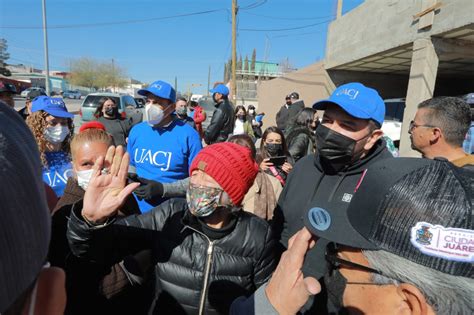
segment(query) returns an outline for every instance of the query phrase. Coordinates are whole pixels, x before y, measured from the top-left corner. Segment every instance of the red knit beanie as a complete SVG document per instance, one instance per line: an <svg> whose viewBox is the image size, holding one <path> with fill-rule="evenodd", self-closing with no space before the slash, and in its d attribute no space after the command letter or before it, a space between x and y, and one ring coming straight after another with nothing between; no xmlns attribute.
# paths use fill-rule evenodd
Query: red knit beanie
<svg viewBox="0 0 474 315"><path fill-rule="evenodd" d="M247 148L237 144L225 142L210 145L202 149L194 159L190 168L190 174L196 169L200 169L213 178L230 197L235 206L239 206L248 190L252 186L258 171L258 166L251 156L251 151Z"/></svg>

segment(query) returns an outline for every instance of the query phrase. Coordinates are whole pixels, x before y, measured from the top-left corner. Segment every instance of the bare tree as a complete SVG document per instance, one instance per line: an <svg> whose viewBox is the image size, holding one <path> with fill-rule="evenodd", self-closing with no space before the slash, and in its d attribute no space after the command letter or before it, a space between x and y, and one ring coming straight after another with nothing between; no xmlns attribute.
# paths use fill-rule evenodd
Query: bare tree
<svg viewBox="0 0 474 315"><path fill-rule="evenodd" d="M71 71L69 79L72 84L93 88L100 89L112 88L125 86L127 82L126 79L126 74L125 70L114 62L100 62L94 59L86 57L83 57L75 60L71 60L70 65Z"/></svg>

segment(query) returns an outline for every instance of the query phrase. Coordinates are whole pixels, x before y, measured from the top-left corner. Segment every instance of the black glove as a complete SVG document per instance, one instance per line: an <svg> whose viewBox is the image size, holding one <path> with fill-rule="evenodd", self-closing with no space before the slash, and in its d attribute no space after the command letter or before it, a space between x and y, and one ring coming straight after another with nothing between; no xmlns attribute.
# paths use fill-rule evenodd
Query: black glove
<svg viewBox="0 0 474 315"><path fill-rule="evenodd" d="M163 195L164 191L163 184L159 182L139 177L138 178L137 176L136 181L142 183L139 187L134 190L134 192L138 199L140 200L144 199L148 201L152 200L156 198L161 198Z"/></svg>
<svg viewBox="0 0 474 315"><path fill-rule="evenodd" d="M135 173L128 173L128 183L139 182L138 177L139 176Z"/></svg>

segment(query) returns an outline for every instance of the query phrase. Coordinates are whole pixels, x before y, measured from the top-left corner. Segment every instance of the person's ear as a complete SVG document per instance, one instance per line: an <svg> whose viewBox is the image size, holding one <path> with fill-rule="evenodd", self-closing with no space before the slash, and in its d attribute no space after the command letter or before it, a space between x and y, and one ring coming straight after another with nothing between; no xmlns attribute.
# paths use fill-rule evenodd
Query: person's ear
<svg viewBox="0 0 474 315"><path fill-rule="evenodd" d="M48 268L44 268L40 273L37 280L37 290L34 314L39 315L55 315L64 314L66 303L65 274L62 269L55 267L50 267ZM27 306L25 310L29 310Z"/></svg>
<svg viewBox="0 0 474 315"><path fill-rule="evenodd" d="M431 308L422 292L416 287L414 285L406 283L401 283L397 288L397 293L403 298L406 305L411 310L411 314L418 315L426 315L435 314L434 310Z"/></svg>
<svg viewBox="0 0 474 315"><path fill-rule="evenodd" d="M434 127L431 132L430 139L430 144L433 144L437 142L443 137L442 130L440 128L436 127Z"/></svg>
<svg viewBox="0 0 474 315"><path fill-rule="evenodd" d="M364 150L369 151L375 144L383 135L383 131L380 129L375 129L367 139L367 141L364 146Z"/></svg>

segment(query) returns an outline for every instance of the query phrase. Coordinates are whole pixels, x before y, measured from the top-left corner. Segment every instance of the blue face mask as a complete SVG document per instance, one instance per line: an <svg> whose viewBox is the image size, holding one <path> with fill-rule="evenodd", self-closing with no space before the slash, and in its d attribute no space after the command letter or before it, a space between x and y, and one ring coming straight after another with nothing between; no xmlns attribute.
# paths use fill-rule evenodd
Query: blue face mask
<svg viewBox="0 0 474 315"><path fill-rule="evenodd" d="M206 217L210 215L220 206L219 202L223 190L219 188L200 186L190 184L186 196L187 202L189 210L194 216L199 217Z"/></svg>

